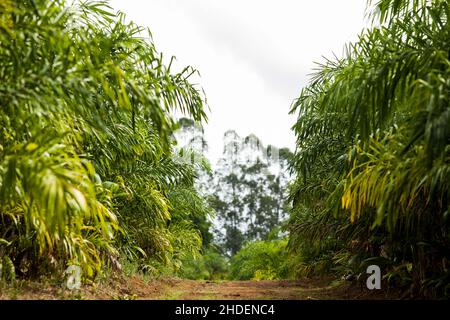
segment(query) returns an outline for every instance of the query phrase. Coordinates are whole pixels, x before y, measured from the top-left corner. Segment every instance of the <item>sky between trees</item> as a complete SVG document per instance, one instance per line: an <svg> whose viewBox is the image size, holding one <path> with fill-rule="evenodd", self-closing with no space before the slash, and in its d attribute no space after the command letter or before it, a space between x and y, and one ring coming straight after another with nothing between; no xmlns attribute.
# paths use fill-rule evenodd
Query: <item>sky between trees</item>
<svg viewBox="0 0 450 320"><path fill-rule="evenodd" d="M115 9L125 12L128 19L151 29L156 45L169 61L171 55L178 57L175 66L191 65L200 71L202 77L196 80L205 90L211 110L208 114L209 122L205 127L205 136L209 143L209 157L214 163L222 154L222 140L224 132L230 128L245 136L254 132L265 143L294 149L294 137L290 129L296 119L288 114L291 103L307 83L308 75L314 67L314 61L322 61L322 56L331 57L334 53L341 55L344 43L356 40L358 34L367 23L365 16L366 1L356 0L337 1L331 0L299 1L295 0L248 0L244 1L234 0L221 1L201 0L110 0L110 5Z"/></svg>

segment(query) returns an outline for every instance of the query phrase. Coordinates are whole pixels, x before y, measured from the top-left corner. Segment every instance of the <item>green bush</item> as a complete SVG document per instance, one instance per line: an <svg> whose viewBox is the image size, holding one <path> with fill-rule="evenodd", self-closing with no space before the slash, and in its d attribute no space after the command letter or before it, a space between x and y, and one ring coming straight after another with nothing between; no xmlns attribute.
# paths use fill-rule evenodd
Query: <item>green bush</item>
<svg viewBox="0 0 450 320"><path fill-rule="evenodd" d="M246 244L231 260L231 278L238 280L248 280L252 279L257 280L268 280L286 278L289 276L288 267L289 255L286 248L287 240L281 239L283 240L263 241L257 241Z"/></svg>
<svg viewBox="0 0 450 320"><path fill-rule="evenodd" d="M225 279L229 272L229 264L226 258L215 249L213 248L209 248L205 250L203 255L199 257L188 257L182 261L182 267L178 275L184 278L198 280L216 280Z"/></svg>

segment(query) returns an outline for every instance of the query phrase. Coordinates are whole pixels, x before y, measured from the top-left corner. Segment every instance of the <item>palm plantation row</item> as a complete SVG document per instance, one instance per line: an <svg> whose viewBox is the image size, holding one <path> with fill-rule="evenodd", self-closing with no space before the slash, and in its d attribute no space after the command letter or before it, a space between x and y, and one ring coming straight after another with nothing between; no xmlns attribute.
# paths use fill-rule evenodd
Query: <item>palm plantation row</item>
<svg viewBox="0 0 450 320"><path fill-rule="evenodd" d="M383 268L385 282L391 287L401 288L412 295L440 296L449 293L450 283L449 193L450 189L450 9L448 1L386 0L377 2L373 15L373 27L362 33L356 43L348 46L346 56L340 59L328 60L320 66L291 110L299 115L294 128L297 138L297 151L292 164L298 175L290 190L293 207L290 220L290 247L301 255L304 273L337 271L357 278L364 274L368 265L376 264Z"/></svg>
<svg viewBox="0 0 450 320"><path fill-rule="evenodd" d="M133 24L125 24L123 14L115 15L100 3L90 2L70 7L62 1L7 1L1 3L1 67L1 179L1 254L5 267L11 259L16 273L27 276L64 271L68 265L80 266L85 276L92 279L106 265L116 269L120 267L119 257L143 262L142 267L150 268L149 258L176 265L180 257L187 252L199 252L201 239L192 221L195 216L206 216L211 211L194 188L195 165L174 161L169 137L174 124L168 113L173 109L181 110L197 120L205 119L202 93L186 80L195 71L189 68L173 75L151 43L141 37L145 30Z"/></svg>
<svg viewBox="0 0 450 320"><path fill-rule="evenodd" d="M172 60L167 60L156 50L149 33L99 2L69 4L64 1L8 1L0 2L0 279L2 283L51 275L61 277L69 266L80 266L84 281L98 279L107 272L121 272L131 264L136 272L153 274L168 269L176 272L188 266L187 261L201 261L203 252L210 252L209 259L221 259L218 253L205 246L209 218L222 210L199 191L195 182L200 171L209 171L205 161L180 161L179 152L173 145L172 135L178 124L171 114L180 113L198 122L206 121L206 104L202 89L189 82L196 70L187 67L181 72L171 71ZM234 258L235 270L246 270L245 278L266 279L332 274L362 281L368 265L378 264L383 270L383 286L397 288L412 296L441 297L450 293L449 193L450 189L450 6L447 0L383 0L370 4L372 26L361 33L356 43L347 45L345 56L324 61L293 104L292 110L298 117L293 129L297 139L296 152L289 156L292 179L287 190L289 218L283 225L288 235L247 244Z"/></svg>

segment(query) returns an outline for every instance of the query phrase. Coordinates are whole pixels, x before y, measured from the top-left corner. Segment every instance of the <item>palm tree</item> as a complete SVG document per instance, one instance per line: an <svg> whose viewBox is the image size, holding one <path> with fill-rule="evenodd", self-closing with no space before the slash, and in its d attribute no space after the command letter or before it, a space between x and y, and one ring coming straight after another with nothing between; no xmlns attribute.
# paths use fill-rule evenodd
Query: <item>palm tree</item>
<svg viewBox="0 0 450 320"><path fill-rule="evenodd" d="M207 214L205 207L199 207L193 183L195 172L192 164L178 164L172 158L171 135L174 122L170 113L177 109L198 121L206 120L202 91L189 83L189 77L197 71L189 67L178 73L171 72L171 64L164 66L162 54L157 52L151 38L143 38L144 29L132 23L126 23L123 13L114 14L105 2L87 2L71 4L62 1L22 1L1 1L0 10L0 257L10 257L19 273L31 275L52 269L62 270L69 264L80 264L86 276L96 275L106 261L116 261L119 253L140 251L144 255L156 256L162 252L172 252L173 230L168 224L175 210L171 190L183 187L193 192L193 200L186 204L186 214ZM192 225L179 223L189 230ZM196 243L202 240L196 235Z"/></svg>
<svg viewBox="0 0 450 320"><path fill-rule="evenodd" d="M318 70L293 107L293 112L298 111L298 120L294 128L298 139L296 156L293 165L299 176L290 192L294 207L292 218L292 246L307 235L328 238L337 252L344 247L336 245L336 241L347 242L353 240L358 252L363 252L369 257L382 257L391 270L399 270L399 266L406 266L402 272L405 278L412 278L414 293L427 294L441 293L450 288L448 270L450 246L448 214L450 185L450 103L450 25L448 19L450 12L448 1L394 0L381 0L374 5L374 26L363 32L356 43L348 45L345 58L326 61ZM321 226L313 232L312 226Z"/></svg>

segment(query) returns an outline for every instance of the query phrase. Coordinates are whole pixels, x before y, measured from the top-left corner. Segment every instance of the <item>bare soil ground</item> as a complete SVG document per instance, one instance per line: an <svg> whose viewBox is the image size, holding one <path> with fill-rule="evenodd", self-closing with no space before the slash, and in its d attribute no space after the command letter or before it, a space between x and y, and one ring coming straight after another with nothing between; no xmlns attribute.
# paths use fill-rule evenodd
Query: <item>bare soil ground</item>
<svg viewBox="0 0 450 320"><path fill-rule="evenodd" d="M126 300L135 299L158 300L226 300L251 300L255 299L294 300L323 299L397 299L398 295L377 290L371 291L365 288L352 285L348 283L327 278L323 278L295 280L240 281L212 281L173 279L169 278L154 280L147 280L138 276L123 278L118 278L109 281L91 285L86 285L77 291L71 291L60 285L31 282L18 283L13 287L0 289L0 299L31 299L35 300L74 299L111 299Z"/></svg>

